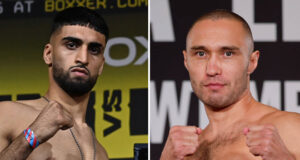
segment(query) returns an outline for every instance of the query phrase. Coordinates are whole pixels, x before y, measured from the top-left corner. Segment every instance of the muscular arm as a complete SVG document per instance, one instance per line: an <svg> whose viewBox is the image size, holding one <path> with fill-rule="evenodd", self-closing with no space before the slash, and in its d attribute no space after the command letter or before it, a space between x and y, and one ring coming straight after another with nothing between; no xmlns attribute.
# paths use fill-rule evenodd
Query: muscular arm
<svg viewBox="0 0 300 160"><path fill-rule="evenodd" d="M27 141L25 139L23 133L21 133L17 138L13 140L13 142L1 151L0 156L0 160L18 160L25 159L29 156L32 151L32 149L29 145ZM7 140L5 140L1 136L1 141L0 143L4 142L5 144L5 141L7 142ZM3 147L3 145L0 146Z"/></svg>
<svg viewBox="0 0 300 160"><path fill-rule="evenodd" d="M281 115L281 120L283 121L278 122L278 125L279 133L282 137L282 138L288 149L291 153L292 153L296 160L300 160L300 150L299 146L300 142L300 114L296 113L289 113L282 116Z"/></svg>
<svg viewBox="0 0 300 160"><path fill-rule="evenodd" d="M24 129L28 127L32 130L37 138L41 144L46 141L50 138L54 136L59 129L67 129L73 126L73 118L61 105L54 101L50 101L47 106L45 106L41 112L36 113L36 114L40 113L37 117L32 114L33 110L26 109L25 110L26 106L16 106L19 104L12 102L0 102L0 124L1 128L0 133L0 147L1 151L0 156L0 160L6 160L15 159L13 160L25 159L29 156L33 149L31 147L24 137L24 133L20 133L9 145L9 139L6 137L13 137L13 130L19 127L20 128ZM19 126L21 122L22 126ZM27 122L23 121L27 120Z"/></svg>
<svg viewBox="0 0 300 160"><path fill-rule="evenodd" d="M10 141L11 134L12 129L10 128L14 125L11 122L14 120L11 114L12 111L11 102L1 102L0 105L0 156L0 160L21 159L26 159L32 151L32 150L28 143L25 139L23 133L19 133L21 134L11 142Z"/></svg>
<svg viewBox="0 0 300 160"><path fill-rule="evenodd" d="M300 148L299 150L300 138L299 134L300 132L300 114L296 113L292 113L280 111L269 115L261 121L261 124L254 125L245 130L244 130L247 140L247 146L249 147L249 151L254 155L260 156L266 160L276 160L287 159L300 160Z"/></svg>

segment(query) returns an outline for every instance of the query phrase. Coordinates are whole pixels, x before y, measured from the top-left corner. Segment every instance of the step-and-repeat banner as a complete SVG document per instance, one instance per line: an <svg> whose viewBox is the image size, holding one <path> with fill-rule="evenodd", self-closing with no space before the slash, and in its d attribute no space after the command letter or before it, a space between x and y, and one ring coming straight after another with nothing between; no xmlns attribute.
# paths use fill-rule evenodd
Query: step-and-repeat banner
<svg viewBox="0 0 300 160"><path fill-rule="evenodd" d="M157 0L151 0L151 65L150 99L151 127L151 159L155 160L159 158L169 130L170 126L177 125L196 125L204 128L208 123L203 105L192 92L188 74L184 66L182 51L185 47L185 39L189 28L196 19L204 13L214 9L225 9L233 11L239 14L246 19L250 26L254 35L255 43L255 49L260 50L261 54L257 70L251 76L251 91L254 97L261 102L275 107L282 110L296 112L300 112L300 65L299 61L300 57L300 0L195 0L191 1Z"/></svg>
<svg viewBox="0 0 300 160"><path fill-rule="evenodd" d="M134 154L134 144L141 143L148 143L148 68L148 0L47 0L43 1L37 0L0 0L0 101L7 100L21 100L38 98L46 93L48 86L48 73L47 66L44 62L42 56L44 45L48 42L51 25L51 21L55 13L69 7L80 6L89 8L101 13L106 20L110 30L110 36L105 53L106 62L103 72L94 88L89 101L87 116L87 122L94 130L97 138L107 151L110 159L126 159L133 158Z"/></svg>

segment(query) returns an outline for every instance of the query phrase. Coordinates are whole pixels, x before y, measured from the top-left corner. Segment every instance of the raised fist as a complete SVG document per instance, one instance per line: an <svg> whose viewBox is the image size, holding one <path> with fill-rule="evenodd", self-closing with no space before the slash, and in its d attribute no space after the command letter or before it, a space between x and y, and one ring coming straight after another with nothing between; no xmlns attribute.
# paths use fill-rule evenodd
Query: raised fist
<svg viewBox="0 0 300 160"><path fill-rule="evenodd" d="M246 128L244 128L244 136L245 134L247 140L246 142L250 152L254 155L257 156L261 156L263 160L294 160L294 158L291 154L286 147L274 125L256 125L255 126L251 126Z"/></svg>
<svg viewBox="0 0 300 160"><path fill-rule="evenodd" d="M37 138L41 144L42 143L46 141L50 138L54 136L59 129L60 129L64 130L72 127L74 122L73 123L73 119L71 115L67 110L63 108L63 106L58 103L54 101L50 101L46 107L45 107L34 121L29 127L32 131L33 130L37 137Z"/></svg>
<svg viewBox="0 0 300 160"><path fill-rule="evenodd" d="M202 130L201 129L194 126L175 126L170 129L168 138L167 140L161 156L161 160L183 160L185 156L191 155L191 154L195 153L199 145L199 134L200 134Z"/></svg>

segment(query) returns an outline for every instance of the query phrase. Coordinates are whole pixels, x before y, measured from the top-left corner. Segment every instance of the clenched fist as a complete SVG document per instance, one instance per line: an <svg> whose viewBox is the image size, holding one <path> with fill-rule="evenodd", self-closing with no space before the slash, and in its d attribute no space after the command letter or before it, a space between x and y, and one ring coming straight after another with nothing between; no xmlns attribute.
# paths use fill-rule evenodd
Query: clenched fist
<svg viewBox="0 0 300 160"><path fill-rule="evenodd" d="M36 134L38 139L40 143L42 143L46 141L50 138L54 136L59 129L63 129L62 130L70 128L73 126L73 119L71 115L67 110L63 108L63 106L58 103L54 101L50 101L46 107L45 107L34 121L29 127Z"/></svg>
<svg viewBox="0 0 300 160"><path fill-rule="evenodd" d="M161 160L183 160L185 156L195 153L199 145L199 141L198 139L200 132L201 134L201 129L194 126L175 126L170 129L168 138L167 140L161 156Z"/></svg>
<svg viewBox="0 0 300 160"><path fill-rule="evenodd" d="M286 147L279 134L276 128L272 125L254 125L256 126L251 126L244 129L244 136L245 134L247 140L246 142L250 152L254 155L257 156L261 156L263 160L295 160L295 159L291 154Z"/></svg>

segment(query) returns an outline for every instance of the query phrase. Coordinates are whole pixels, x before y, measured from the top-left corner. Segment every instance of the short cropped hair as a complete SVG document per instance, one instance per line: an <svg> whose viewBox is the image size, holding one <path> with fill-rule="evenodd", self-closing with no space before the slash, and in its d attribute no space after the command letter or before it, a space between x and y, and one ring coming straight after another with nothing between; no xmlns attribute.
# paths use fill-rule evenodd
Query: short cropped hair
<svg viewBox="0 0 300 160"><path fill-rule="evenodd" d="M104 35L105 37L105 41L107 42L109 35L109 30L107 25L105 21L102 16L95 11L82 7L74 7L72 8L68 8L62 11L57 13L53 21L52 29L51 30L50 35L51 35L61 28L66 25L76 25L85 26L90 28Z"/></svg>
<svg viewBox="0 0 300 160"><path fill-rule="evenodd" d="M254 48L253 40L253 36L250 28L249 25L244 18L243 18L239 15L231 11L230 11L223 9L218 9L208 12L201 16L195 21L190 29L198 22L202 20L208 19L212 20L227 19L231 19L236 20L241 23L247 33L250 37L251 38L251 42L250 51L252 52Z"/></svg>

